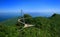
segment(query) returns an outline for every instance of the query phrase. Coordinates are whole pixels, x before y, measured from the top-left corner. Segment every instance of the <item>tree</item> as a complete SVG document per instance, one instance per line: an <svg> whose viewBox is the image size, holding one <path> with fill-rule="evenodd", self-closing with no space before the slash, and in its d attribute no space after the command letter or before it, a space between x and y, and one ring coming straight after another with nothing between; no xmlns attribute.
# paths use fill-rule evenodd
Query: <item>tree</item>
<svg viewBox="0 0 60 37"><path fill-rule="evenodd" d="M19 33L17 29L15 29L17 28L13 26L1 25L0 26L0 37L18 37L19 35Z"/></svg>

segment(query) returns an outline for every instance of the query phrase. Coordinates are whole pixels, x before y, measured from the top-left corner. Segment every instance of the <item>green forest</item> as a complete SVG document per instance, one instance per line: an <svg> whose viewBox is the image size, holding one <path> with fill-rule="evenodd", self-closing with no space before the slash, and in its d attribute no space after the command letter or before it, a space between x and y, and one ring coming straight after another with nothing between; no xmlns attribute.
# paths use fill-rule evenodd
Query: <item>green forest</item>
<svg viewBox="0 0 60 37"><path fill-rule="evenodd" d="M33 17L28 14L24 14L24 18L28 18L27 19L23 19L25 20L25 23L29 24L33 24L35 26L24 28L23 28L24 26L25 25L20 23L16 20L20 17L13 18L0 22L0 37L60 37L60 14L54 14L50 17L46 18L48 17L43 17L39 16L37 17ZM22 21L23 21L23 20L22 20Z"/></svg>

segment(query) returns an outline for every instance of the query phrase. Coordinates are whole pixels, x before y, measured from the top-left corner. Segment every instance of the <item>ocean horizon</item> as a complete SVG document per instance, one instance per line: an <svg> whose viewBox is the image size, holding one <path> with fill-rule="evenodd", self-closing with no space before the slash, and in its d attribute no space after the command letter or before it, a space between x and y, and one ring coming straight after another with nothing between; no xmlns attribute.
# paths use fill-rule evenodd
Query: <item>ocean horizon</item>
<svg viewBox="0 0 60 37"><path fill-rule="evenodd" d="M13 13L14 12L2 13L0 11L0 21L2 21L12 18L16 17L21 16L21 13L17 13L19 12L15 13L17 12ZM42 13L34 12L36 13L30 12L32 13L28 12L30 13L25 13L23 14L28 14L32 16L33 17L38 17L39 16L44 17L48 17L52 16L52 13L46 13L40 12Z"/></svg>

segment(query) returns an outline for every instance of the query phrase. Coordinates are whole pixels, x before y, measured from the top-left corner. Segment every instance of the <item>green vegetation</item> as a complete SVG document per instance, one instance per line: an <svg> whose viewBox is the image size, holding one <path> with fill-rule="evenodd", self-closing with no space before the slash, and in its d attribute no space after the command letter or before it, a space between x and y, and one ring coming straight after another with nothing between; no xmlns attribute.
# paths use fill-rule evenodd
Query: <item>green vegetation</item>
<svg viewBox="0 0 60 37"><path fill-rule="evenodd" d="M16 27L14 26L10 26L4 25L0 25L0 37L18 37L19 35L19 33Z"/></svg>
<svg viewBox="0 0 60 37"><path fill-rule="evenodd" d="M58 14L54 14L50 17L49 18L39 17L34 17L34 18L31 16L27 14L26 15L25 13L24 18L26 18L28 19L25 19L25 23L29 24L33 24L34 26L33 27L23 28L24 25L18 22L17 23L17 18L11 19L0 23L0 37L60 37L60 15ZM21 21L22 21L22 20L21 19ZM20 30L20 31L19 32L19 30Z"/></svg>

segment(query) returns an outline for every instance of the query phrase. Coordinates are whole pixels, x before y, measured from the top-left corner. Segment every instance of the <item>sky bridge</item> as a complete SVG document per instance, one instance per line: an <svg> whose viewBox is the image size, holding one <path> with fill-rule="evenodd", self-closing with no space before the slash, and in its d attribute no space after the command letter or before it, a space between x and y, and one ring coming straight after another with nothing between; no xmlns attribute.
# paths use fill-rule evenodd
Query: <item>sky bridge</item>
<svg viewBox="0 0 60 37"><path fill-rule="evenodd" d="M23 28L34 26L35 25L30 24L26 24L25 21L25 19L28 19L26 18L24 18L24 14L22 10L21 11L21 17L23 18L18 19L18 22L22 23L23 25L24 23L24 27ZM23 21L24 22L21 21L22 19Z"/></svg>

